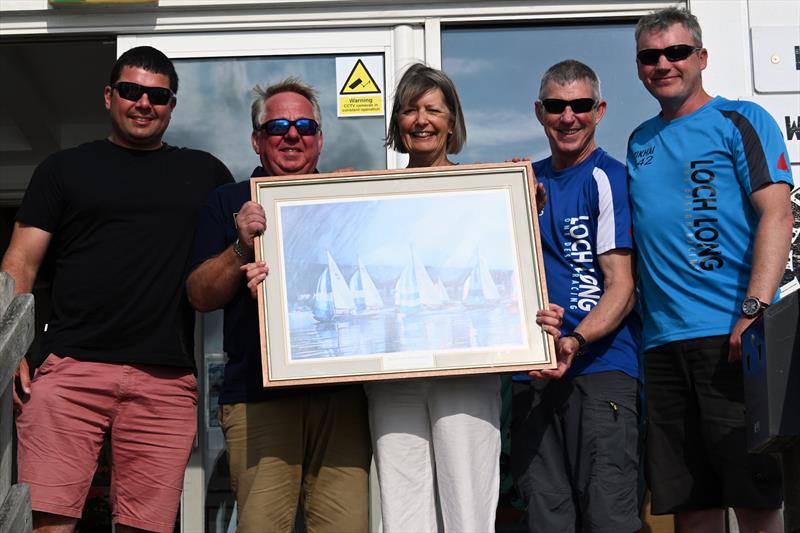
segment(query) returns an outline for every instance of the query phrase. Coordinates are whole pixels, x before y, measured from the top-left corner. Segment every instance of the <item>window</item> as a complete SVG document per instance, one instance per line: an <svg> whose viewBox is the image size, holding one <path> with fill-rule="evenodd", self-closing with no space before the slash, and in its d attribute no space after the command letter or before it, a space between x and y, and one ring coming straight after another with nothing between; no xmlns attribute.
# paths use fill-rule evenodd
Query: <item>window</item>
<svg viewBox="0 0 800 533"><path fill-rule="evenodd" d="M637 77L635 59L634 23L616 23L612 24L558 25L449 28L442 31L443 68L452 78L458 88L464 110L468 133L467 144L456 160L463 163L504 161L518 155L536 161L550 155L548 142L533 110L534 102L537 98L541 76L549 66L566 59L575 59L585 63L595 70L601 81L601 94L608 103L606 114L597 131L597 143L616 158L624 162L628 137L635 127L658 112L658 105L642 86Z"/></svg>

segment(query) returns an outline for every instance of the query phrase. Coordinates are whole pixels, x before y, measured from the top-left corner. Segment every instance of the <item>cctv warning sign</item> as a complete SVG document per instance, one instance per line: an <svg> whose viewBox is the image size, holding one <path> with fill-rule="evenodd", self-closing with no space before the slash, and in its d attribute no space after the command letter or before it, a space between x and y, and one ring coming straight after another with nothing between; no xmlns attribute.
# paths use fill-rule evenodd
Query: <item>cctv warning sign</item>
<svg viewBox="0 0 800 533"><path fill-rule="evenodd" d="M336 59L336 71L338 100L337 113L338 117L375 116L382 116L384 112L384 92L382 88L384 83L383 60L382 54L372 56L358 56L340 57Z"/></svg>

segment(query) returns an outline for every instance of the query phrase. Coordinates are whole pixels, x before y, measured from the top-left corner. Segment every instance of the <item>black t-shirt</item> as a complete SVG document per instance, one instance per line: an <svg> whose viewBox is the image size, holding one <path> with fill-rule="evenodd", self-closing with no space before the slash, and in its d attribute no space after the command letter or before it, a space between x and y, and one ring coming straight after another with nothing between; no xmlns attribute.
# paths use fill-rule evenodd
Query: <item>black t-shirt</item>
<svg viewBox="0 0 800 533"><path fill-rule="evenodd" d="M93 361L193 367L193 333L194 315L186 299L184 286L186 271L198 214L209 193L219 185L233 181L230 172L219 160L204 152L167 146L155 151L128 150L104 139L53 154L38 166L34 173L16 220L52 233L48 256L53 258L52 314L42 346L44 352Z"/></svg>

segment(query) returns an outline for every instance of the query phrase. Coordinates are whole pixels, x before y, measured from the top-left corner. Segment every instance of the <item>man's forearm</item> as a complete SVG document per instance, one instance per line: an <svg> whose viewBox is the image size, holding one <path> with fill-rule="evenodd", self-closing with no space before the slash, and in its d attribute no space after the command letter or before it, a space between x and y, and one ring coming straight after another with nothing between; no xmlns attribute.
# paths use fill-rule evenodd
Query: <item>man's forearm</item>
<svg viewBox="0 0 800 533"><path fill-rule="evenodd" d="M241 267L243 263L233 250L231 245L220 254L206 261L191 273L186 283L188 300L197 311L207 312L222 308L233 299L239 289L242 282L242 276Z"/></svg>
<svg viewBox="0 0 800 533"><path fill-rule="evenodd" d="M615 330L630 312L634 303L634 292L632 282L627 288L619 284L610 285L606 287L605 291L594 308L575 328L586 340L590 344L603 338Z"/></svg>
<svg viewBox="0 0 800 533"><path fill-rule="evenodd" d="M604 291L597 304L575 328L585 339L588 344L601 339L616 329L632 309L634 302L634 274L632 254L630 250L614 250L598 256L598 263L604 277Z"/></svg>
<svg viewBox="0 0 800 533"><path fill-rule="evenodd" d="M754 296L767 303L771 302L784 271L791 243L793 219L790 205L785 208L772 211L765 211L759 220L755 235L753 246L753 259L751 275L748 285L747 296Z"/></svg>
<svg viewBox="0 0 800 533"><path fill-rule="evenodd" d="M32 292L34 281L35 283L36 271L28 266L19 258L11 256L7 253L0 266L0 270L8 273L15 280L15 291L17 294L24 293L28 293Z"/></svg>
<svg viewBox="0 0 800 533"><path fill-rule="evenodd" d="M40 266L47 250L52 234L35 227L16 222L14 228L10 242L0 265L0 270L8 272L14 280L16 293L31 293Z"/></svg>

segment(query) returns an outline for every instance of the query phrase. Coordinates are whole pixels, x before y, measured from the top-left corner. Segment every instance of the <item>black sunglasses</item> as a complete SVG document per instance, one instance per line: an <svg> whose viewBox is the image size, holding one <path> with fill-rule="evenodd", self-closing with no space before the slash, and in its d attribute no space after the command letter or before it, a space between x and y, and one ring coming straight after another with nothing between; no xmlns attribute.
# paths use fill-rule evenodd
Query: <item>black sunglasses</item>
<svg viewBox="0 0 800 533"><path fill-rule="evenodd" d="M638 52L636 57L642 65L656 65L659 61L661 55L664 55L669 62L673 62L685 60L694 52L702 50L702 48L684 44L679 44L660 49L645 49Z"/></svg>
<svg viewBox="0 0 800 533"><path fill-rule="evenodd" d="M119 81L111 85L112 89L116 89L119 95L124 99L136 102L141 98L142 94L146 93L151 104L156 105L167 105L175 95L172 90L168 88L143 86L135 83Z"/></svg>
<svg viewBox="0 0 800 533"><path fill-rule="evenodd" d="M319 125L315 120L307 118L301 118L293 121L281 118L270 120L260 125L258 129L265 132L271 136L284 136L293 125L301 136L308 136L315 135L319 129Z"/></svg>
<svg viewBox="0 0 800 533"><path fill-rule="evenodd" d="M583 113L591 111L596 105L596 101L591 98L581 98L572 100L554 99L546 99L542 100L542 105L547 112L553 114L562 114L568 105L571 108L573 113Z"/></svg>

